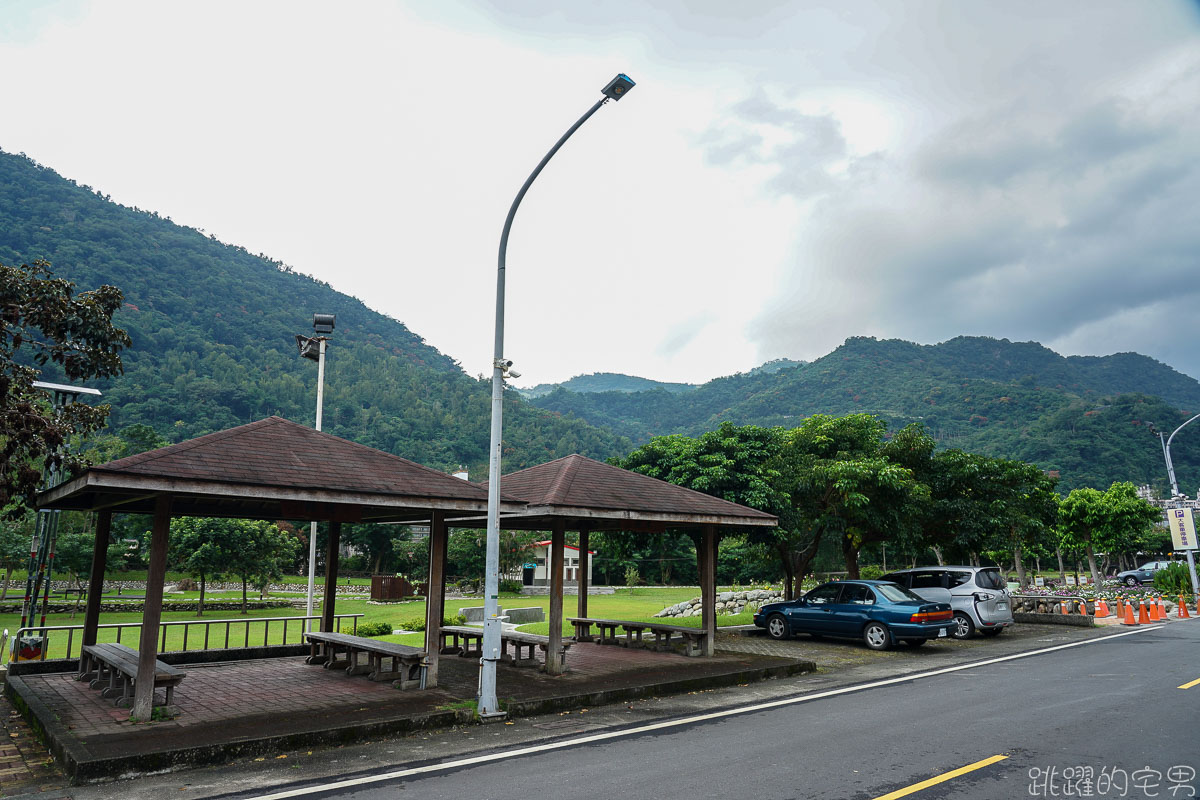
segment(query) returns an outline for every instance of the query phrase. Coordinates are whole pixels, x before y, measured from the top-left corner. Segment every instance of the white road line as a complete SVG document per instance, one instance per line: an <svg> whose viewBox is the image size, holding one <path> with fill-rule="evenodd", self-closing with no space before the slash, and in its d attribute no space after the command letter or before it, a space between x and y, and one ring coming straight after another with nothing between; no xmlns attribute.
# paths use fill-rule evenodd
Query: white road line
<svg viewBox="0 0 1200 800"><path fill-rule="evenodd" d="M257 796L252 800L282 800L330 791L465 767L646 733L801 703L995 664L1030 657L1160 629L1165 626L1139 626L1132 630L1107 636L965 664L793 697L737 708L655 723L633 728L594 734L569 740L537 745L362 777Z"/></svg>

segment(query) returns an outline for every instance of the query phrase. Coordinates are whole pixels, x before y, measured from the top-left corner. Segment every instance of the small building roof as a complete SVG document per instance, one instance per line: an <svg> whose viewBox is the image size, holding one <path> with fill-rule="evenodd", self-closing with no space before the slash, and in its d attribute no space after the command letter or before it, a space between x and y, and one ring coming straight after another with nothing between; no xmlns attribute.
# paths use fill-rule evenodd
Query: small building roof
<svg viewBox="0 0 1200 800"><path fill-rule="evenodd" d="M273 416L262 420L89 468L76 478L38 494L39 508L152 513L157 495L171 494L175 516L214 516L268 519L311 519L356 522L428 519L430 510L444 510L448 517L487 512L487 488L417 463ZM502 508L513 512L524 505L505 496Z"/></svg>
<svg viewBox="0 0 1200 800"><path fill-rule="evenodd" d="M777 517L767 513L579 455L572 455L505 475L501 479L501 492L527 502L526 510L502 518L501 523L505 528L543 530L560 521L573 530L581 526L594 530L622 530L655 532L675 528L691 528L708 524L724 527L772 527L778 525Z"/></svg>

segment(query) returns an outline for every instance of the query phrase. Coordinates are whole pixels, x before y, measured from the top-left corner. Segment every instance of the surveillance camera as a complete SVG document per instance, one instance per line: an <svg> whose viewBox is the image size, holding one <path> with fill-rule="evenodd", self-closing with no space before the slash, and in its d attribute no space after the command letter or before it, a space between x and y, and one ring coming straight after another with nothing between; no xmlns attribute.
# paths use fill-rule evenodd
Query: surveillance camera
<svg viewBox="0 0 1200 800"><path fill-rule="evenodd" d="M513 361L501 358L494 361L494 367L498 368L502 370L507 371L513 364Z"/></svg>
<svg viewBox="0 0 1200 800"><path fill-rule="evenodd" d="M507 373L508 378L516 379L521 377L521 373L510 369Z"/></svg>

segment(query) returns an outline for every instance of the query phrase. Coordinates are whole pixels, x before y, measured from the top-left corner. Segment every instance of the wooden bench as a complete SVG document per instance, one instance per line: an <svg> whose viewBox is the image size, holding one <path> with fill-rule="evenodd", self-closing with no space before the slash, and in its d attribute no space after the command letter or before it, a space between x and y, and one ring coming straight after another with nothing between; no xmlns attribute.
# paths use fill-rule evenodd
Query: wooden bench
<svg viewBox="0 0 1200 800"><path fill-rule="evenodd" d="M544 654L549 650L549 636L511 630L501 631L501 660L517 666L536 664L535 649L540 649ZM445 626L440 629L439 651L444 654L457 654L463 657L481 657L483 629L479 627L465 626ZM570 640L562 640L561 647L563 666L565 667L566 655L572 643ZM508 653L511 645L513 654Z"/></svg>
<svg viewBox="0 0 1200 800"><path fill-rule="evenodd" d="M334 632L312 632L305 634L312 648L306 663L322 665L326 669L344 668L346 675L366 674L369 680L376 681L392 680L394 686L399 689L424 688L427 663L425 650L417 647ZM384 669L384 659L390 659L390 669ZM359 655L366 655L367 663L360 663Z"/></svg>
<svg viewBox="0 0 1200 800"><path fill-rule="evenodd" d="M119 643L100 643L82 647L79 670L76 676L77 680L88 680L90 688L101 688L101 697L114 698L115 705L123 706L127 703L131 704L138 671L139 653L131 648ZM172 705L174 688L184 679L185 673L177 668L157 660L155 664L154 689L165 688L165 705Z"/></svg>
<svg viewBox="0 0 1200 800"><path fill-rule="evenodd" d="M575 626L575 641L595 641L599 644L612 644L630 647L646 647L657 650L673 650L675 641L683 643L685 656L702 656L708 632L699 628L663 623L638 622L595 618L568 618L569 622ZM654 637L652 642L646 642L643 638L643 631L649 631ZM597 637L592 637L590 629L594 625L600 630ZM624 637L617 634L617 628L624 628Z"/></svg>

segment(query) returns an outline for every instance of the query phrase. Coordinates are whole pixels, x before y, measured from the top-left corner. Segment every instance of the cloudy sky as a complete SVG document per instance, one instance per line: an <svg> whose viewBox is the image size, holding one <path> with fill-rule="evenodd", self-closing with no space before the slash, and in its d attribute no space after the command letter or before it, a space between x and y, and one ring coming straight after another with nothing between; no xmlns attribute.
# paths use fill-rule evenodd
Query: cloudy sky
<svg viewBox="0 0 1200 800"><path fill-rule="evenodd" d="M475 375L490 371L497 241L511 199L537 161L618 71L638 81L627 98L602 108L561 151L532 189L517 215L508 255L507 352L528 385L602 370L695 383L781 357L813 359L857 334L934 343L963 333L1039 341L1064 354L1145 353L1200 378L1200 4L1194 0L926 1L658 0L637 3L548 0L413 0L409 2L33 2L0 0L0 149L27 155L126 204L152 210L310 273L405 323Z"/></svg>

